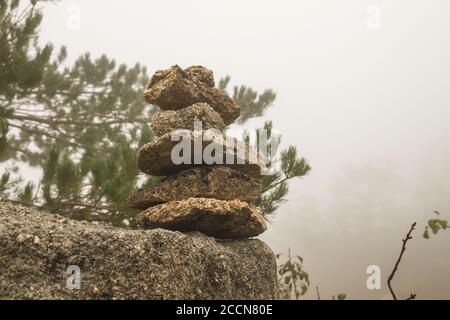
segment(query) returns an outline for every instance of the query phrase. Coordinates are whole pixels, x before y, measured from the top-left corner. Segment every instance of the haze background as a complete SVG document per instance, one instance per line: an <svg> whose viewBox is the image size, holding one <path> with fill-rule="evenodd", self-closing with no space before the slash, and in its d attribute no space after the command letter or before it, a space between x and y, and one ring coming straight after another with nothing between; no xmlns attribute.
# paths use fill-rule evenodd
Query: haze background
<svg viewBox="0 0 450 320"><path fill-rule="evenodd" d="M214 70L216 79L229 74L233 84L246 84L256 89L273 88L278 95L274 106L261 118L250 121L248 127L258 126L270 118L283 137L283 146L296 145L302 156L308 158L314 170L304 180L291 180L288 202L282 205L267 232L260 237L276 252L292 251L303 256L312 282L307 298L315 299L315 285L319 286L322 300L342 292L352 299L375 299L390 298L385 281L399 253L402 239L413 221L419 224L393 284L398 296L406 298L412 291L420 298L450 298L450 234L445 232L427 241L421 237L427 220L437 208L444 218L450 218L450 43L450 2L445 0L337 1L329 0L275 1L255 0L222 2L206 0L133 1L71 0L45 6L41 42L68 46L69 62L86 51L97 57L104 53L118 62L130 65L138 62L148 67L149 73L177 64L183 67L200 64ZM368 290L366 268L370 265L380 265L383 277L381 290ZM380 9L380 28L371 28L371 8ZM80 9L80 28L74 28L72 17Z"/></svg>

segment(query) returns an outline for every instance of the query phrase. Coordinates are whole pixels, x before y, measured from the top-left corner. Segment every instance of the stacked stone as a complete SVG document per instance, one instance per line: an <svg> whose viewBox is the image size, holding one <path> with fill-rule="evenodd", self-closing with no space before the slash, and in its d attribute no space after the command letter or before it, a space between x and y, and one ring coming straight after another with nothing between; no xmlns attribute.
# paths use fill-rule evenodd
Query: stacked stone
<svg viewBox="0 0 450 320"><path fill-rule="evenodd" d="M255 159L248 161L255 156L247 145L243 151L241 146L229 138L215 139L223 149L225 159L227 155L235 160L234 164L216 165L208 165L203 161L197 164L192 153L190 163L174 164L171 158L172 148L180 142L171 140L171 133L177 129L185 129L192 136L192 145L199 136L194 134L194 121L202 121L202 130L217 129L220 133L240 115L239 106L225 93L215 87L213 72L201 66L192 66L184 70L176 65L167 70L156 71L145 93L146 102L159 106L164 111L155 116L151 126L157 136L156 140L143 146L138 152L138 166L146 174L166 177L152 186L136 190L129 198L129 206L143 210L137 217L138 224L144 228L162 228L181 231L198 231L217 238L245 238L255 236L267 230L264 219L254 206L261 191L259 177L262 166ZM202 140L202 147L211 142ZM232 141L234 146L229 147ZM241 159L244 154L246 159Z"/></svg>

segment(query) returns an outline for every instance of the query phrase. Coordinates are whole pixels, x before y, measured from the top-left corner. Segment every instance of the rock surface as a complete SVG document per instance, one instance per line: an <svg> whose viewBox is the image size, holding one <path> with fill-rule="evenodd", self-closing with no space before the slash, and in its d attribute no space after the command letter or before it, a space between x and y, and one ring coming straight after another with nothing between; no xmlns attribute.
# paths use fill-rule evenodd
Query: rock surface
<svg viewBox="0 0 450 320"><path fill-rule="evenodd" d="M208 237L200 233L187 234L160 229L150 230L131 230L70 220L57 215L0 201L0 299L272 299L277 298L278 287L275 258L271 250L261 241L254 239L223 241ZM81 270L81 286L79 290L66 288L66 282L69 276L66 272L69 265L78 265Z"/></svg>
<svg viewBox="0 0 450 320"><path fill-rule="evenodd" d="M202 121L202 130L213 129L217 129L221 131L226 127L219 113L216 112L212 107L205 103L197 103L187 107L176 111L172 110L164 111L157 114L153 119L151 125L152 129L157 136L161 136L174 130L179 129L187 129L193 131L194 129L194 121Z"/></svg>
<svg viewBox="0 0 450 320"><path fill-rule="evenodd" d="M243 238L256 236L265 231L267 227L263 217L257 211L246 203L238 200L227 201L208 198L191 198L181 201L173 201L152 207L144 211L137 216L137 220L140 225L145 228L163 228L171 230L190 231L199 231L209 236L226 239Z"/></svg>
<svg viewBox="0 0 450 320"><path fill-rule="evenodd" d="M208 166L206 167L189 169L166 178L149 187L140 189L131 194L128 203L131 207L139 209L146 209L152 206L170 201L181 200L193 197L215 198L221 200L231 200L236 199L250 203L255 203L259 198L261 190L261 184L243 173L224 166Z"/></svg>
<svg viewBox="0 0 450 320"><path fill-rule="evenodd" d="M184 135L180 135L178 141L172 141L170 133L164 135L149 143L142 146L137 155L139 169L145 173L157 176L166 176L189 168L214 164L222 164L227 163L226 165L236 170L243 172L252 178L256 178L260 177L261 171L264 166L258 158L257 154L250 149L249 146L242 143L237 143L235 138L225 137L221 134L205 134L203 138L201 134L195 135L194 132L185 130ZM171 156L175 146L180 144L182 140L190 141L190 152L187 151L187 161L179 164L174 163ZM223 151L221 155L222 163L207 163L202 155L209 154L205 149L208 145L212 146L216 146ZM202 146L203 150L199 154L200 158L198 164L195 164L194 156L196 153L195 144ZM227 161L227 157L234 160L229 165Z"/></svg>
<svg viewBox="0 0 450 320"><path fill-rule="evenodd" d="M158 106L164 110L175 110L187 107L195 103L202 102L208 103L211 107L221 115L226 125L231 124L240 114L240 108L228 95L215 87L211 87L210 79L200 75L203 73L199 71L200 66L195 66L195 72L191 70L192 74L176 65L169 69L156 71L152 78L145 93L145 98L147 102Z"/></svg>
<svg viewBox="0 0 450 320"><path fill-rule="evenodd" d="M204 83L208 86L211 87L215 87L215 83L213 73L213 71L199 65L195 65L189 67L185 69L191 76Z"/></svg>

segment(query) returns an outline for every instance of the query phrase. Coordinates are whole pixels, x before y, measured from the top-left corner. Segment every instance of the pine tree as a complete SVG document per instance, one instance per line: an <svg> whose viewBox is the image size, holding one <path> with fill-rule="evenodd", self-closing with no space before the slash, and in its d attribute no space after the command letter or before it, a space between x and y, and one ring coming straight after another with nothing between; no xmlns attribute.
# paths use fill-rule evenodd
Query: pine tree
<svg viewBox="0 0 450 320"><path fill-rule="evenodd" d="M15 179L8 170L0 178L1 199L10 199L43 207L49 210L81 219L108 221L117 224L136 213L126 205L127 197L141 181L148 186L154 183L161 177L143 177L136 166L136 152L139 147L152 140L154 136L149 126L153 114L159 109L144 102L143 93L149 81L146 68L138 64L131 67L117 63L105 56L93 60L88 53L80 56L70 68L66 64L67 51L64 47L55 52L52 45L38 46L38 29L43 15L37 6L44 1L0 0L0 161L12 163L19 169L22 163L42 169L42 178L36 186L20 177ZM268 215L273 214L288 192L287 180L307 174L310 168L305 159L297 159L295 147L282 152L282 170L274 175L263 177L264 191L261 197L261 210ZM237 123L244 124L249 118L261 116L274 101L277 95L270 89L260 94L246 86L234 86L232 95L241 107L241 116ZM219 81L219 88L226 90L231 78L227 77ZM266 123L266 128L271 127L272 123Z"/></svg>
<svg viewBox="0 0 450 320"><path fill-rule="evenodd" d="M310 172L311 167L306 159L297 155L297 150L295 146L290 146L285 150L281 150L279 159L280 165L278 170L274 170L273 174L261 176L262 192L258 206L260 210L268 220L273 215L282 203L286 201L285 197L288 193L288 182L290 179L303 177ZM250 118L263 115L264 111L274 102L276 95L271 89L267 89L260 94L246 86L234 86L232 98L241 106L241 114L237 122L243 124ZM255 136L259 137L258 130L264 130L267 134L267 145L279 146L281 142L281 136L274 134L272 121L267 121L262 128L256 130ZM226 92L231 78L228 76L219 81L218 87ZM278 154L275 149L270 152L274 156ZM271 159L265 159L267 164L271 166ZM250 134L244 133L244 139L248 139ZM256 141L257 148L260 141Z"/></svg>

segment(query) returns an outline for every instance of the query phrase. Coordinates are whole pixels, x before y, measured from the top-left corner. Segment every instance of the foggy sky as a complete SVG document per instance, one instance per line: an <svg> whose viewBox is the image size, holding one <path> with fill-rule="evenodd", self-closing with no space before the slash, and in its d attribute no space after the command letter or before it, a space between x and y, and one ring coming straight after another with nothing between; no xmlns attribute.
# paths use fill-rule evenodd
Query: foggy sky
<svg viewBox="0 0 450 320"><path fill-rule="evenodd" d="M149 73L177 64L183 67L200 64L214 70L216 79L229 74L233 84L245 84L259 90L270 87L277 92L276 102L262 118L249 121L248 126L257 126L270 118L283 137L283 146L295 145L314 167L310 175L290 182L289 201L281 207L266 233L260 237L276 252L287 252L288 248L303 257L312 282L308 298L315 298L315 285L319 286L323 300L344 291L349 298L390 299L385 281L399 253L402 239L413 221L419 224L394 282L398 297L406 297L413 292L420 298L450 298L450 232L439 234L430 240L421 238L425 223L435 209L450 219L450 18L450 1L377 0L237 1L146 1L70 0L46 6L40 41L68 46L70 61L86 51L95 58L104 53L119 62L131 65L138 62L148 67ZM366 287L366 267L374 264L382 267L382 289L369 291ZM381 9L381 30L368 27L368 7L375 5ZM75 4L80 10L80 29L68 28L68 20Z"/></svg>

